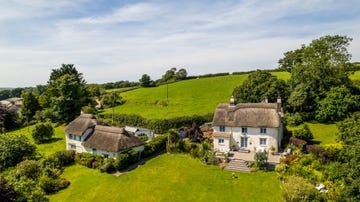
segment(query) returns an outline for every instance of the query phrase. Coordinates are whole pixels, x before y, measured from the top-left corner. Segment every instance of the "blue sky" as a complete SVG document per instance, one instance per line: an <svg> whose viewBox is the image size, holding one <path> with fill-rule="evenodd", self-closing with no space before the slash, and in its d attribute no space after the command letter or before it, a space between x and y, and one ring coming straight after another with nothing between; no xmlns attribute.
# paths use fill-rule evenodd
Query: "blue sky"
<svg viewBox="0 0 360 202"><path fill-rule="evenodd" d="M63 63L75 64L78 70L83 73L88 83L100 83L124 80L137 81L143 73L150 75L152 79L159 79L164 72L172 67L186 68L190 75L221 72L248 71L254 69L272 69L277 67L277 62L282 56L284 52L298 48L303 44L307 44L318 37L337 34L346 35L353 38L348 50L353 56L351 61L360 61L360 1L356 0L343 1L321 0L282 0L204 1L172 1L168 0L146 1L76 0L55 1L51 0L0 0L0 87L16 87L33 86L46 83L52 69L57 68Z"/></svg>

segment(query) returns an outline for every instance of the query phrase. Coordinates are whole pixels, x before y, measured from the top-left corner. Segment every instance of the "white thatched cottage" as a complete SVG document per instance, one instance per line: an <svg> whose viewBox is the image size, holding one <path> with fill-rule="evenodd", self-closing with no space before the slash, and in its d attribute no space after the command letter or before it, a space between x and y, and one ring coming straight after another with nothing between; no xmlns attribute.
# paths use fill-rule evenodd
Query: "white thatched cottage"
<svg viewBox="0 0 360 202"><path fill-rule="evenodd" d="M122 128L106 126L99 120L93 115L89 114L81 114L80 116L68 124L65 129L66 139L66 148L69 149L74 150L79 153L85 152L90 153L101 155L105 157L110 157L114 158L120 153L131 149L135 150L139 152L144 149L145 142L139 138L133 135L128 133Z"/></svg>
<svg viewBox="0 0 360 202"><path fill-rule="evenodd" d="M226 152L231 150L232 148L237 149L250 150L254 151L264 150L268 151L273 146L277 152L278 151L283 137L283 112L281 106L281 99L279 96L276 103L269 103L265 102L261 103L243 103L235 104L233 96L228 104L219 104L216 109L213 119L213 127L214 149L218 151L222 151Z"/></svg>

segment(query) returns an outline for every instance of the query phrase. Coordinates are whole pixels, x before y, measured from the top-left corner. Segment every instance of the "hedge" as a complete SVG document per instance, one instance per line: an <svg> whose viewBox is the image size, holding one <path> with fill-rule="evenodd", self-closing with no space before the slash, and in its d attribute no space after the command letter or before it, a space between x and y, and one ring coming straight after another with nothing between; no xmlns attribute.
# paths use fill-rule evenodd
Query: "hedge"
<svg viewBox="0 0 360 202"><path fill-rule="evenodd" d="M133 126L142 127L151 129L155 131L155 133L162 134L166 133L170 129L175 128L179 128L187 125L191 125L194 121L195 122L200 125L207 122L211 121L213 117L213 113L210 113L202 116L198 115L177 117L169 119L154 119L148 120L139 115L131 114L114 114L114 124L118 126L122 126L126 125ZM113 116L110 114L103 114L99 116L100 118L110 120Z"/></svg>

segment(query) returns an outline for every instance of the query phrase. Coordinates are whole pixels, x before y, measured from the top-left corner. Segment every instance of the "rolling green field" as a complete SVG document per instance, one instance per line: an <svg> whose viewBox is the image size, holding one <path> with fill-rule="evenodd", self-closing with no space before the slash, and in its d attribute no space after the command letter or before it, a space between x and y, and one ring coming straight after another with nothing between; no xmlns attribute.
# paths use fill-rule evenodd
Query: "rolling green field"
<svg viewBox="0 0 360 202"><path fill-rule="evenodd" d="M360 80L360 71L356 71L355 73L349 76L351 80Z"/></svg>
<svg viewBox="0 0 360 202"><path fill-rule="evenodd" d="M141 88L122 93L121 95L126 101L126 103L120 106L115 107L115 114L137 114L149 119L164 118L170 118L182 116L200 115L204 115L209 113L213 113L218 104L224 102L228 102L235 87L239 86L247 78L248 74L242 75L233 75L187 80L151 88ZM290 74L286 72L274 72L273 74L284 80L289 78ZM108 114L112 113L112 109L106 109L103 113Z"/></svg>
<svg viewBox="0 0 360 202"><path fill-rule="evenodd" d="M50 201L144 201L148 202L155 201L225 201L229 202L234 201L281 201L281 194L280 183L276 176L276 172L236 173L237 179L232 179L232 171L221 170L219 166L208 166L203 164L198 160L192 158L186 155L176 155L164 154L149 161L132 171L126 173L118 177L108 174L103 174L96 170L90 169L77 165L66 168L62 176L72 182L68 188L50 196Z"/></svg>
<svg viewBox="0 0 360 202"><path fill-rule="evenodd" d="M54 136L53 136L51 141L47 143L35 145L37 146L37 150L40 154L45 155L45 156L53 153L57 151L65 150L66 148L64 126L59 126L55 128L54 129ZM9 132L7 133L10 134L21 134L26 136L31 142L31 143L35 144L31 135L31 132L34 127L34 125L32 125L32 126L20 128L20 129Z"/></svg>

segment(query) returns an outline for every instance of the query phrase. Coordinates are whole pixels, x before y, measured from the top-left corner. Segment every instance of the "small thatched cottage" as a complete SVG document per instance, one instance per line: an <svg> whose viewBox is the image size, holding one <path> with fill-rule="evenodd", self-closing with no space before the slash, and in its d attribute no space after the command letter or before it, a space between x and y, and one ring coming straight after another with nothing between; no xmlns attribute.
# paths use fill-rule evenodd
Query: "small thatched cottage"
<svg viewBox="0 0 360 202"><path fill-rule="evenodd" d="M84 152L102 155L105 157L110 157L115 158L118 154L131 149L135 150L139 152L144 149L145 142L139 138L126 132L123 128L114 127L106 126L99 120L93 115L89 114L81 114L80 116L67 125L65 129L66 137L66 145L67 149L75 150L76 152L80 153Z"/></svg>
<svg viewBox="0 0 360 202"><path fill-rule="evenodd" d="M276 103L267 103L267 101L260 103L240 103L235 105L234 97L232 97L229 104L219 104L215 111L213 119L213 127L214 149L218 151L228 152L232 149L239 150L239 149L256 151L263 150L267 151L273 146L277 152L278 151L283 137L283 112L281 106L281 99L279 96Z"/></svg>

